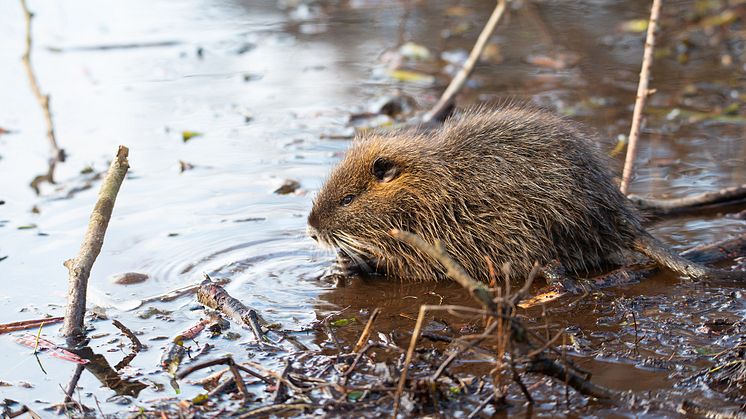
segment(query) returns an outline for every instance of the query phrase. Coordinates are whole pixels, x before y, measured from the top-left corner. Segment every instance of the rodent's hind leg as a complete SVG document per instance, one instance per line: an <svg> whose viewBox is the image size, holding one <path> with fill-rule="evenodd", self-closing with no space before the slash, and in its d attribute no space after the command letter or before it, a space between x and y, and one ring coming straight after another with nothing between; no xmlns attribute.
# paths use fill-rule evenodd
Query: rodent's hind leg
<svg viewBox="0 0 746 419"><path fill-rule="evenodd" d="M687 259L679 255L670 249L657 239L648 234L643 232L633 241L633 248L651 259L661 266L683 276L696 280L746 281L746 271L734 271L712 268L710 268Z"/></svg>
<svg viewBox="0 0 746 419"><path fill-rule="evenodd" d="M561 286L564 290L572 294L583 294L586 290L579 278L569 275L560 261L555 258L542 266L539 271L540 276L544 278L549 286L557 285Z"/></svg>

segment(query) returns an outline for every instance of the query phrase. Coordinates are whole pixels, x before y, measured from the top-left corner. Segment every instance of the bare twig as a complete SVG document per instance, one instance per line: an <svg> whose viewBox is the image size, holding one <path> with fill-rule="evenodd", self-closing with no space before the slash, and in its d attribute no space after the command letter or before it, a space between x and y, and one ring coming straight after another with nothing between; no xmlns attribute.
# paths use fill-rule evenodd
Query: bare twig
<svg viewBox="0 0 746 419"><path fill-rule="evenodd" d="M345 386L348 380L352 373L355 369L362 358L371 348L377 348L384 347L384 345L380 343L368 343L362 348L358 351L352 363L345 371L342 376L341 385Z"/></svg>
<svg viewBox="0 0 746 419"><path fill-rule="evenodd" d="M396 392L394 398L394 402L392 418L396 418L400 406L401 398L405 385L410 362L411 362L418 339L423 325L425 314L429 306L425 305L421 305L414 330L413 331L409 346L406 355Z"/></svg>
<svg viewBox="0 0 746 419"><path fill-rule="evenodd" d="M57 323L62 321L65 317L49 317L51 318L28 320L22 321L3 324L0 324L0 334L23 330L40 327L42 325L47 325Z"/></svg>
<svg viewBox="0 0 746 419"><path fill-rule="evenodd" d="M261 380L267 384L270 385L272 384L271 380L265 376L262 375L240 364L236 364L236 368L247 373L252 376Z"/></svg>
<svg viewBox="0 0 746 419"><path fill-rule="evenodd" d="M136 357L138 353L142 350L143 346L139 340L136 336L132 331L117 320L112 320L112 322L117 328L121 330L123 334L129 338L132 344L132 351L127 355L118 363L113 368L118 371L125 367L129 365L132 360Z"/></svg>
<svg viewBox="0 0 746 419"><path fill-rule="evenodd" d="M498 0L495 8L488 21L479 36L468 58L465 62L462 67L450 83L434 107L422 116L422 122L426 123L435 120L443 119L445 113L452 104L454 96L461 91L472 72L496 26L504 13L506 6L506 0Z"/></svg>
<svg viewBox="0 0 746 419"><path fill-rule="evenodd" d="M466 351L480 344L486 338L490 337L491 333L497 329L500 324L499 322L493 322L482 334L482 335L468 343L468 344L460 348L455 351L443 362L441 364L436 371L431 377L430 380L433 381L437 380L440 376L451 363L459 356Z"/></svg>
<svg viewBox="0 0 746 419"><path fill-rule="evenodd" d="M143 346L135 334L128 328L119 321L114 319L112 322L114 326L121 330L123 334L129 338L132 344L132 350L135 352L139 352L142 350Z"/></svg>
<svg viewBox="0 0 746 419"><path fill-rule="evenodd" d="M246 404L250 399L250 395L243 380L243 378L240 374L235 363L230 357L230 361L228 363L231 372L233 376L234 381L238 390L241 394L243 398Z"/></svg>
<svg viewBox="0 0 746 419"><path fill-rule="evenodd" d="M651 92L648 88L650 76L650 70L653 60L655 41L655 34L661 7L661 0L653 0L647 33L642 64L629 138L622 180L620 188L623 194L627 194L633 171L635 158L636 158L637 146L640 131L642 114L648 96Z"/></svg>
<svg viewBox="0 0 746 419"><path fill-rule="evenodd" d="M700 194L671 199L662 199L646 198L636 195L629 195L628 197L635 205L644 210L653 212L657 215L664 215L679 214L709 209L714 206L719 207L736 203L746 200L746 184L742 184L735 186L726 188L716 191L707 192Z"/></svg>
<svg viewBox="0 0 746 419"><path fill-rule="evenodd" d="M64 264L69 269L69 285L64 323L62 329L62 335L72 339L82 335L86 303L86 296L88 279L93 265L101 249L108 224L111 216L118 192L129 167L127 158L128 154L128 148L121 145L102 184L96 204L91 215L88 227L77 258L67 260Z"/></svg>
<svg viewBox="0 0 746 419"><path fill-rule="evenodd" d="M221 312L238 323L251 329L259 344L266 344L271 341L268 337L263 328L267 328L269 324L259 313L258 311L245 305L240 301L232 296L222 287L213 282L209 281L209 276L200 286L197 292L197 298L200 303L208 307ZM271 332L290 343L298 350L307 350L308 348L295 338L280 330L274 330L269 332Z"/></svg>
<svg viewBox="0 0 746 419"><path fill-rule="evenodd" d="M288 404L278 404L265 406L257 408L238 416L238 419L245 419L260 416L271 416L280 412L287 411L291 411L298 410L302 411L313 407L312 405L304 403L290 403Z"/></svg>
<svg viewBox="0 0 746 419"><path fill-rule="evenodd" d="M470 419L475 417L491 402L495 399L495 394L493 391L493 393L480 403L467 417L467 419Z"/></svg>
<svg viewBox="0 0 746 419"><path fill-rule="evenodd" d="M380 308L375 308L371 314L367 322L365 327L358 340L354 347L353 352L357 352L361 350L361 349L366 343L370 334L372 326L378 316L380 312Z"/></svg>

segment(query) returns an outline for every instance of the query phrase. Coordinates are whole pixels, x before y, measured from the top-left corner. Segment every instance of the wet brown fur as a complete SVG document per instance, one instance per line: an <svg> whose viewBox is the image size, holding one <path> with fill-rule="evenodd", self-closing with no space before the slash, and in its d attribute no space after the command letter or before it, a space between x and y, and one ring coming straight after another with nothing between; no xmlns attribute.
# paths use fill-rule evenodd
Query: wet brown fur
<svg viewBox="0 0 746 419"><path fill-rule="evenodd" d="M445 276L441 266L425 255L392 238L388 233L393 228L414 232L430 243L440 241L452 257L477 279L488 280L487 256L496 267L510 262L511 278L525 278L535 261L545 263L557 258L571 274L582 275L621 263L624 252L642 231L639 214L613 183L606 156L599 151L593 137L565 119L543 111L524 107L509 106L498 110L474 109L446 121L441 130L424 133L404 131L365 134L356 140L317 195L309 220L312 233L325 245L339 248L361 266L372 263L381 265L371 267L393 277L414 280L436 280ZM391 179L380 180L374 175L373 166L377 162L394 171ZM356 197L345 206L342 199L349 194Z"/></svg>

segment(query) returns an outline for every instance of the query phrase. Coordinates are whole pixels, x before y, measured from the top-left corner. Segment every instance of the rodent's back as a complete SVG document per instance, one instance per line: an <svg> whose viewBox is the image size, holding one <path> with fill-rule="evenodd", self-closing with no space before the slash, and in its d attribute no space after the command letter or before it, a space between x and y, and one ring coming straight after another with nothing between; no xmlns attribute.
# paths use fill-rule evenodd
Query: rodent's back
<svg viewBox="0 0 746 419"><path fill-rule="evenodd" d="M427 281L443 274L437 263L389 237L386 233L391 228L408 229L432 243L439 239L449 251L474 277L487 280L487 257L496 267L510 262L512 277L525 277L535 260L542 263L558 258L570 272L581 274L598 269L616 260L640 229L639 216L616 187L608 170L608 162L589 135L566 120L542 111L516 107L494 110L475 109L446 121L442 129L424 134L405 132L370 135L357 141L323 188L314 208L319 215L334 218L356 214L357 222L339 223L337 233L351 238L362 256L383 260L390 275ZM356 207L334 208L324 199L334 195L329 189L343 189L357 183ZM396 176L385 182L358 179L368 175L375 161L382 158L396 166Z"/></svg>

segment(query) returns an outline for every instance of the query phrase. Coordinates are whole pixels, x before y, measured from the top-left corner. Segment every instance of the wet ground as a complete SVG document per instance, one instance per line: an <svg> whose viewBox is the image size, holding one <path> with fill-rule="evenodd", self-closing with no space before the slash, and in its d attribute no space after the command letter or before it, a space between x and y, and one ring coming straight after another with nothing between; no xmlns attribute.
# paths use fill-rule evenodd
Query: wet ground
<svg viewBox="0 0 746 419"><path fill-rule="evenodd" d="M360 318L337 334L343 345L354 345L365 318L375 306L383 309L375 328L405 346L420 304L468 304L462 290L451 284L411 284L355 280L343 288L319 278L333 258L305 237L305 217L326 173L348 146L350 113L368 111L381 98L399 92L414 97L422 111L434 102L454 70L448 60L462 60L492 9L492 3L472 1L382 2L208 1L73 2L54 3L33 2L33 63L42 91L49 94L58 141L69 157L54 169L55 184L28 185L48 169L49 151L43 117L21 64L26 26L18 2L0 2L0 81L0 127L11 132L0 135L0 323L62 314L68 278L62 261L76 255L99 185L95 175L105 170L119 143L129 146L131 170L121 189L103 248L90 278L90 302L137 333L148 349L138 355L124 373L149 385L135 397L117 395L87 372L81 377L79 400L104 412L133 411L160 398L192 399L203 389L183 382L177 396L158 363L166 341L198 320L203 313L190 295L171 302L138 304L141 299L201 281L203 273L230 280L226 290L286 329L302 330L332 313L344 309L336 318ZM653 71L656 94L651 98L633 193L659 197L680 196L746 182L746 65L743 5L728 16L718 1L664 4L663 30ZM574 338L567 346L598 383L617 389L695 397L709 405L743 403L744 393L711 388L691 376L713 364L713 355L736 345L746 313L742 287L710 287L663 276L636 285L591 295L571 306L565 300L525 314L555 332L564 326ZM522 2L492 39L489 56L479 65L459 105L521 98L553 109L595 128L609 152L628 130L642 51L642 34L634 31L635 19L647 19L648 2ZM75 365L43 355L36 357L10 335L0 336L0 395L39 410L60 401ZM716 214L664 220L651 225L652 232L677 250L746 232L744 219ZM580 400L567 406L563 391L537 383L535 414L604 415L609 407ZM129 343L108 320L92 321L91 346L114 365L124 356ZM249 331L236 329L239 339L197 340L215 345L210 355L255 353ZM396 53L407 40L425 47L433 59L415 60ZM150 276L143 284L115 285L113 275L137 271ZM308 346L330 348L325 333L309 332L298 335ZM299 181L301 187L289 194L274 193L287 180ZM257 357L268 368L279 368L281 355ZM414 78L390 71L399 59L399 69L418 71ZM44 335L59 342L56 327L45 327ZM628 416L645 412L642 407L613 413ZM525 411L517 395L512 413ZM167 314L142 318L155 307ZM465 325L454 321L450 328L457 334Z"/></svg>

